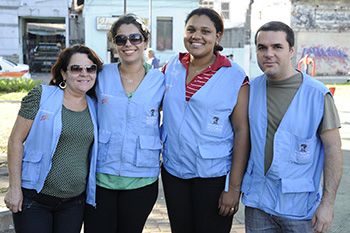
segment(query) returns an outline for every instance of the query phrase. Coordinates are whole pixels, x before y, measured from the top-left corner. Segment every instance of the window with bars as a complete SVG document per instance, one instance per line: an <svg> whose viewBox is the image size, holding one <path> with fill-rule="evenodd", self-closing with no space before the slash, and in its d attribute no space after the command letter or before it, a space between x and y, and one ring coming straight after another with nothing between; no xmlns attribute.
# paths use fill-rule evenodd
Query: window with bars
<svg viewBox="0 0 350 233"><path fill-rule="evenodd" d="M156 42L157 46L157 50L161 51L168 50L172 50L173 46L173 36L172 38L173 30L173 18L171 17L157 17L157 38Z"/></svg>
<svg viewBox="0 0 350 233"><path fill-rule="evenodd" d="M222 2L221 5L221 13L223 18L226 19L230 19L230 6L229 2Z"/></svg>

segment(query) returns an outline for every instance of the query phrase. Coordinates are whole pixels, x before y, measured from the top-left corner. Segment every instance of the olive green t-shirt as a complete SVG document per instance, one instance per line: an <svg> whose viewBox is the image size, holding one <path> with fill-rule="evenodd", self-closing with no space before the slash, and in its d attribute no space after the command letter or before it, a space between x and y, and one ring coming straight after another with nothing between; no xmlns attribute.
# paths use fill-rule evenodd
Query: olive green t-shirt
<svg viewBox="0 0 350 233"><path fill-rule="evenodd" d="M85 191L89 164L89 151L94 139L93 132L93 125L88 108L80 112L72 111L62 106L62 129L56 149L52 158L52 166L46 179L41 193L61 198L68 198L77 196ZM39 108L42 90L41 86L39 86L30 91L27 96L23 98L19 112L19 115L27 119L34 120Z"/></svg>
<svg viewBox="0 0 350 233"><path fill-rule="evenodd" d="M267 80L267 118L268 120L266 136L265 153L265 161L264 165L266 173L270 167L273 160L273 142L274 136L279 125L291 102L302 82L302 77L301 73L297 73L291 77L281 81ZM319 134L329 129L340 128L340 122L339 117L333 98L331 94L326 94L325 98L324 109L324 113L323 118L319 126L318 130Z"/></svg>

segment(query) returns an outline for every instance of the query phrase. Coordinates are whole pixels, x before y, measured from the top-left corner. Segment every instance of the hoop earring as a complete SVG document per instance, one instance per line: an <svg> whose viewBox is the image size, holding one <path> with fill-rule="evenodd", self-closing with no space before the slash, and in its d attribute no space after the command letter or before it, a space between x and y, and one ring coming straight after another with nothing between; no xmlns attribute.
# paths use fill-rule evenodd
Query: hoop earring
<svg viewBox="0 0 350 233"><path fill-rule="evenodd" d="M67 85L66 86L66 82L64 79L63 81L59 83L59 87L63 90L65 89Z"/></svg>

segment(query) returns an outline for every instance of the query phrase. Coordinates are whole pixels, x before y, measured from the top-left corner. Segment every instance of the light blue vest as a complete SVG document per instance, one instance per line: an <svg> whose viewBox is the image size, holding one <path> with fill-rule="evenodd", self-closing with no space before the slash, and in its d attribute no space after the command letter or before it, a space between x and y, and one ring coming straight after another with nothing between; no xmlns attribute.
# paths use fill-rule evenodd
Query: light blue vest
<svg viewBox="0 0 350 233"><path fill-rule="evenodd" d="M177 55L168 63L165 74L166 86L166 91L163 103L163 127L162 138L164 145L163 157L166 170L173 175L184 179L196 177L215 177L227 175L231 168L234 134L233 129L231 124L230 117L237 101L239 91L246 76L243 70L236 64L232 62L232 67L222 67L209 79L207 83L198 90L187 103L185 99L186 77L186 71L184 67L180 62Z"/></svg>
<svg viewBox="0 0 350 233"><path fill-rule="evenodd" d="M264 163L267 123L266 77L262 75L251 82L250 93L249 113L251 144L251 151L247 169L243 180L242 189L243 195L242 200L245 205L263 210L267 213L287 218L300 220L305 219L311 219L320 201L322 195L320 185L320 180L323 168L324 160L324 155L323 146L317 131L323 116L324 108L324 95L329 91L324 85L309 76L303 74L303 81L279 125L274 137L273 160L270 168L264 176Z"/></svg>
<svg viewBox="0 0 350 233"><path fill-rule="evenodd" d="M62 117L63 91L59 88L55 86L50 86L42 85L42 91L39 110L34 120L27 138L24 145L24 151L22 163L22 187L30 189L34 189L38 192L42 191L43 186L52 164L52 159L58 143L62 128ZM95 176L97 152L97 123L95 105L94 101L89 97L86 97L91 118L94 128L94 142L90 152L90 167L87 188L87 203L95 206L95 197L96 181Z"/></svg>
<svg viewBox="0 0 350 233"><path fill-rule="evenodd" d="M164 93L164 76L160 71L155 69L149 70L147 74L131 98L127 97L121 82L119 71L116 64L107 64L99 74L96 90L98 99L99 144L98 160L97 165L97 172L102 173L120 176L131 177L156 177L159 175L161 142L160 143L159 120L159 109Z"/></svg>

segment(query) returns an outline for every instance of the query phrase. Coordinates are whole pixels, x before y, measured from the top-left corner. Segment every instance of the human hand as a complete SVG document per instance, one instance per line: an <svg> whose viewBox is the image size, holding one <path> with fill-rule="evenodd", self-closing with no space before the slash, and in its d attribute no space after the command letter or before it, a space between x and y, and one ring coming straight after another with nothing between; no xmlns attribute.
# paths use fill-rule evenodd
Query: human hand
<svg viewBox="0 0 350 233"><path fill-rule="evenodd" d="M224 216L228 216L233 215L238 211L239 207L240 192L232 189L231 187L228 192L223 191L220 196L218 205L219 211L219 215Z"/></svg>
<svg viewBox="0 0 350 233"><path fill-rule="evenodd" d="M4 201L6 205L7 208L14 213L16 213L22 211L23 194L21 188L12 188L10 186L5 196Z"/></svg>
<svg viewBox="0 0 350 233"><path fill-rule="evenodd" d="M333 213L333 205L323 202L321 202L314 215L312 219L312 225L314 229L314 232L319 233L323 233L327 231L331 225L331 222L332 224L334 214Z"/></svg>

